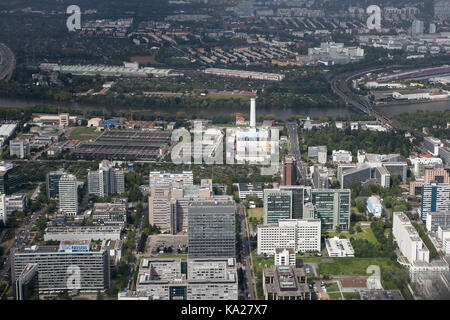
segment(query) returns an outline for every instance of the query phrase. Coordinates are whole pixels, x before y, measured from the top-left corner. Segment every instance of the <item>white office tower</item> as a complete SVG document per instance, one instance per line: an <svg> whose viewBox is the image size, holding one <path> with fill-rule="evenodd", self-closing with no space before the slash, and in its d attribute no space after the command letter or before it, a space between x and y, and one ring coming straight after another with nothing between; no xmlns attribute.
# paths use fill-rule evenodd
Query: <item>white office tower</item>
<svg viewBox="0 0 450 320"><path fill-rule="evenodd" d="M7 216L6 199L6 195L4 194L0 194L0 221L2 221L4 226L5 225L6 225L7 220Z"/></svg>
<svg viewBox="0 0 450 320"><path fill-rule="evenodd" d="M61 177L59 183L59 196L60 210L64 215L75 216L78 210L77 180L75 176L71 174L66 174Z"/></svg>
<svg viewBox="0 0 450 320"><path fill-rule="evenodd" d="M256 124L256 102L255 98L251 98L250 111L250 126L251 128L255 128Z"/></svg>

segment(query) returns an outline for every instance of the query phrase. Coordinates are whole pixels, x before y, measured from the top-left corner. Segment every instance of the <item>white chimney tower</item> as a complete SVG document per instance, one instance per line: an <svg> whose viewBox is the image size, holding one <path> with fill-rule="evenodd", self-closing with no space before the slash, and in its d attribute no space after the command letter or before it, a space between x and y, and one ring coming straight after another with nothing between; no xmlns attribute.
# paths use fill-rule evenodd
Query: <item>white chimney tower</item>
<svg viewBox="0 0 450 320"><path fill-rule="evenodd" d="M251 98L250 111L250 126L251 128L255 128L256 124L256 103L255 98Z"/></svg>

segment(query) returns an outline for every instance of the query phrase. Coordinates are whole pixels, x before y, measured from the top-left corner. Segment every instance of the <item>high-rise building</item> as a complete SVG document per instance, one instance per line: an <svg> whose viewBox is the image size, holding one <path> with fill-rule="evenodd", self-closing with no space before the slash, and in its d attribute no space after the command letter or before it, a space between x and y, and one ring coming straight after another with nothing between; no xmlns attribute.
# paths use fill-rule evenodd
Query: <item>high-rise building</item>
<svg viewBox="0 0 450 320"><path fill-rule="evenodd" d="M424 22L420 20L414 20L412 23L412 27L411 34L414 36L423 35L424 31Z"/></svg>
<svg viewBox="0 0 450 320"><path fill-rule="evenodd" d="M71 174L62 175L59 181L59 198L60 210L64 215L75 216L78 211L78 191L77 180L75 176Z"/></svg>
<svg viewBox="0 0 450 320"><path fill-rule="evenodd" d="M39 293L38 270L38 265L35 263L27 264L25 268L14 283L14 295L16 300L39 300Z"/></svg>
<svg viewBox="0 0 450 320"><path fill-rule="evenodd" d="M10 156L17 156L17 157L22 159L27 157L30 153L30 144L28 140L22 139L16 139L10 141Z"/></svg>
<svg viewBox="0 0 450 320"><path fill-rule="evenodd" d="M216 200L197 200L190 203L188 209L188 252L189 258L225 257L234 258L235 254L236 241L235 236L235 203L231 200Z"/></svg>
<svg viewBox="0 0 450 320"><path fill-rule="evenodd" d="M426 221L427 217L427 213L432 212L443 212L450 211L450 184L444 184L433 182L429 184L424 184L422 187L421 215L422 220Z"/></svg>
<svg viewBox="0 0 450 320"><path fill-rule="evenodd" d="M350 201L351 195L349 189L311 189L311 199L315 209L315 214L316 218L321 220L322 227L328 229L335 229L338 227L342 230L348 230L350 223Z"/></svg>
<svg viewBox="0 0 450 320"><path fill-rule="evenodd" d="M112 164L107 160L103 160L99 165L99 171L88 171L88 186L89 194L95 194L101 197L108 197L115 194L120 194L125 192L125 182L123 170L115 168L113 168Z"/></svg>
<svg viewBox="0 0 450 320"><path fill-rule="evenodd" d="M303 220L280 220L277 225L264 225L258 227L258 237L257 252L259 255L263 254L274 255L277 248L292 248L297 252L320 251L321 247L321 222L317 219L305 219Z"/></svg>
<svg viewBox="0 0 450 320"><path fill-rule="evenodd" d="M295 157L291 156L287 156L284 161L283 166L283 184L287 186L295 185L297 181L297 169Z"/></svg>
<svg viewBox="0 0 450 320"><path fill-rule="evenodd" d="M277 224L279 220L284 219L292 219L292 210L293 212L292 198L293 198L291 190L279 189L264 189L264 225Z"/></svg>
<svg viewBox="0 0 450 320"><path fill-rule="evenodd" d="M171 190L170 186L164 186L159 187L152 187L150 192L151 194L148 199L149 207L149 223L154 226L156 226L164 230L169 230L171 234L176 232L176 219L174 210L173 205L170 200L171 198Z"/></svg>
<svg viewBox="0 0 450 320"><path fill-rule="evenodd" d="M314 217L314 211L311 216L311 214L306 214L306 204L310 203L310 197L311 187L305 186L280 186L280 190L285 191L290 191L292 194L292 219L308 219Z"/></svg>
<svg viewBox="0 0 450 320"><path fill-rule="evenodd" d="M28 264L33 263L37 264L38 268L38 284L40 292L67 290L77 289L83 291L89 291L93 292L106 289L110 287L110 273L109 254L107 250L102 250L92 247L89 241L62 241L59 246L34 246L27 248L16 250L12 250L11 257L11 272L13 282L17 281L22 273L26 270Z"/></svg>
<svg viewBox="0 0 450 320"><path fill-rule="evenodd" d="M46 178L47 193L47 197L54 200L59 198L59 181L61 177L62 176L68 173L63 170L58 170L60 171L54 171L47 173Z"/></svg>

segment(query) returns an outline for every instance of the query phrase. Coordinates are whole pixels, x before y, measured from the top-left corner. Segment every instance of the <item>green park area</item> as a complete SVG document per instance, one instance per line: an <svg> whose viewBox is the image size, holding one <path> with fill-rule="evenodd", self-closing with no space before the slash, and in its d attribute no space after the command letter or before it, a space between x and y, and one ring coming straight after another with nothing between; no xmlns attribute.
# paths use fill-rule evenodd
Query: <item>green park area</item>
<svg viewBox="0 0 450 320"><path fill-rule="evenodd" d="M252 208L254 209L249 209L247 210L247 214L248 218L252 218L259 219L257 220L263 219L263 208Z"/></svg>
<svg viewBox="0 0 450 320"><path fill-rule="evenodd" d="M386 267L395 267L396 265L393 261L387 258L357 258L344 257L340 258L323 258L318 267L318 272L322 275L367 275L366 270L371 265L377 265L381 268Z"/></svg>
<svg viewBox="0 0 450 320"><path fill-rule="evenodd" d="M362 222L357 222L354 227L355 233L353 234L347 233L336 233L330 232L328 236L333 237L337 236L338 237L343 236L349 239L352 237L356 239L364 239L374 244L378 244L378 243L372 230L370 226L370 221L369 223L365 222L361 223ZM356 232L360 229L357 227L360 227L361 232Z"/></svg>
<svg viewBox="0 0 450 320"><path fill-rule="evenodd" d="M102 133L100 132L95 131L95 128L78 127L80 128L75 128L70 134L68 138L71 140L78 140L83 141L97 138Z"/></svg>

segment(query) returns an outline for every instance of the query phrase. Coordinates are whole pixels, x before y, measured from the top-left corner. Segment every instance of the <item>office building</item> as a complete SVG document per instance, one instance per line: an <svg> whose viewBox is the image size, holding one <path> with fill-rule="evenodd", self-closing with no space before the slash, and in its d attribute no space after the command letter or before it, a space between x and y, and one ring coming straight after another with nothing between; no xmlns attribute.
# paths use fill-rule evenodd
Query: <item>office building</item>
<svg viewBox="0 0 450 320"><path fill-rule="evenodd" d="M152 187L150 190L149 202L149 223L169 232L172 234L176 234L178 232L186 232L188 228L188 207L190 202L199 199L208 199L212 197L212 183L209 182L205 184L203 183L207 180L202 180L203 185L193 185L176 182L171 183L169 186ZM217 198L231 198L228 196L217 196Z"/></svg>
<svg viewBox="0 0 450 320"><path fill-rule="evenodd" d="M425 137L423 143L423 145L426 151L430 153L433 156L437 157L439 154L439 148L443 146L442 142L438 139L433 137Z"/></svg>
<svg viewBox="0 0 450 320"><path fill-rule="evenodd" d="M413 263L417 261L423 261L429 264L429 251L428 249L421 239L417 231L411 223L408 217L404 213L400 212L394 212L393 215L393 230L392 230L394 238L402 254L407 258L409 263Z"/></svg>
<svg viewBox="0 0 450 320"><path fill-rule="evenodd" d="M443 163L442 159L435 157L419 157L411 159L411 162L413 166L413 172L415 177L418 178L423 178L425 175L425 171L428 170L438 170L443 169Z"/></svg>
<svg viewBox="0 0 450 320"><path fill-rule="evenodd" d="M110 269L108 252L104 250L102 251L92 245L88 242L68 242L64 241L58 246L34 246L12 251L11 256L11 272L13 281L17 281L22 273L26 270L28 264L33 263L37 264L38 268L38 284L40 292L57 291L62 291L75 289L93 292L106 289L110 287ZM72 281L70 270L74 270L73 273L79 271L80 276L79 281Z"/></svg>
<svg viewBox="0 0 450 320"><path fill-rule="evenodd" d="M111 196L115 194L120 194L125 192L125 184L124 173L122 169L113 168L112 164L107 160L103 160L99 165L99 171L88 171L88 190L89 194L94 194L100 197L107 197Z"/></svg>
<svg viewBox="0 0 450 320"><path fill-rule="evenodd" d="M10 141L10 155L11 157L15 156L21 159L26 158L30 153L30 144L28 140L22 139L16 139Z"/></svg>
<svg viewBox="0 0 450 320"><path fill-rule="evenodd" d="M423 35L424 31L424 22L420 20L414 20L412 23L412 28L411 33L414 37L415 36Z"/></svg>
<svg viewBox="0 0 450 320"><path fill-rule="evenodd" d="M442 19L442 20L449 19L450 17L450 5L448 1L449 0L434 0L434 14L435 18Z"/></svg>
<svg viewBox="0 0 450 320"><path fill-rule="evenodd" d="M264 189L264 225L273 224L277 224L279 220L284 219L292 219L292 198L293 198L291 190L273 189Z"/></svg>
<svg viewBox="0 0 450 320"><path fill-rule="evenodd" d="M263 277L262 281L264 296L264 300L311 300L312 296L307 283L307 277L303 268L297 268L293 266L271 266L273 267L263 269Z"/></svg>
<svg viewBox="0 0 450 320"><path fill-rule="evenodd" d="M192 171L172 172L171 173L167 172L151 171L149 177L150 187L159 186L169 186L173 182L183 182L181 183L186 184L193 185L193 175Z"/></svg>
<svg viewBox="0 0 450 320"><path fill-rule="evenodd" d="M439 148L439 157L440 157L444 160L445 164L450 165L450 148L444 146Z"/></svg>
<svg viewBox="0 0 450 320"><path fill-rule="evenodd" d="M296 254L294 249L290 248L278 248L276 249L275 250L274 261L274 265L277 266L296 266Z"/></svg>
<svg viewBox="0 0 450 320"><path fill-rule="evenodd" d="M329 238L325 239L325 242L328 254L331 257L354 257L354 250L349 239L341 239L337 237L332 237L334 238Z"/></svg>
<svg viewBox="0 0 450 320"><path fill-rule="evenodd" d="M168 230L172 233L176 232L176 218L172 215L175 215L172 204L170 198L171 189L169 185L164 187L151 187L151 195L148 199L149 207L149 220L150 224L158 227L164 230Z"/></svg>
<svg viewBox="0 0 450 320"><path fill-rule="evenodd" d="M427 214L426 221L425 225L428 232L436 232L440 226L444 229L449 228L450 228L450 211L446 211L448 212L428 212Z"/></svg>
<svg viewBox="0 0 450 320"><path fill-rule="evenodd" d="M78 209L78 191L77 180L75 176L71 174L65 174L60 177L59 184L59 203L60 207L59 210L65 215L73 216L77 215Z"/></svg>
<svg viewBox="0 0 450 320"><path fill-rule="evenodd" d="M341 150L333 150L332 153L332 160L333 162L342 163L352 163L352 155L351 151Z"/></svg>
<svg viewBox="0 0 450 320"><path fill-rule="evenodd" d="M311 189L311 199L315 209L315 217L321 220L322 228L331 229L335 229L338 227L342 230L348 230L350 223L350 189Z"/></svg>
<svg viewBox="0 0 450 320"><path fill-rule="evenodd" d="M38 269L38 265L35 263L27 264L22 272L18 277L18 278L14 283L14 292L15 300L39 300L39 292Z"/></svg>
<svg viewBox="0 0 450 320"><path fill-rule="evenodd" d="M369 165L363 164L359 166L355 165L339 165L338 170L338 178L341 188L350 187L355 183L364 185L367 182L372 179L372 170Z"/></svg>
<svg viewBox="0 0 450 320"><path fill-rule="evenodd" d="M450 227L444 227L439 226L437 232L437 238L441 241L442 245L441 248L444 253L446 256L450 255Z"/></svg>
<svg viewBox="0 0 450 320"><path fill-rule="evenodd" d="M120 240L122 228L119 226L111 226L107 225L105 226L63 226L47 227L45 230L44 241L75 241L94 240L92 241L101 240Z"/></svg>
<svg viewBox="0 0 450 320"><path fill-rule="evenodd" d="M261 183L239 183L237 184L238 188L239 197L242 201L246 199L247 195L256 195L259 199L263 199L263 188Z"/></svg>
<svg viewBox="0 0 450 320"><path fill-rule="evenodd" d="M443 212L450 211L450 184L442 184L434 182L428 184L424 184L422 187L421 215L422 220L426 222L427 213L432 212Z"/></svg>
<svg viewBox="0 0 450 320"><path fill-rule="evenodd" d="M288 186L295 185L297 181L297 167L295 157L291 156L287 156L284 160L283 165L283 184Z"/></svg>
<svg viewBox="0 0 450 320"><path fill-rule="evenodd" d="M327 161L327 147L325 146L312 146L308 147L308 160L314 161L319 163L321 164L325 164Z"/></svg>
<svg viewBox="0 0 450 320"><path fill-rule="evenodd" d="M16 211L23 211L26 207L27 202L26 195L24 194L16 194L12 195L6 196L5 200L6 204L6 211L8 216L10 216Z"/></svg>
<svg viewBox="0 0 450 320"><path fill-rule="evenodd" d="M436 24L432 23L429 25L429 33L431 34L435 34L437 29Z"/></svg>
<svg viewBox="0 0 450 320"><path fill-rule="evenodd" d="M303 252L320 251L321 245L321 225L320 220L316 219L302 220L280 220L277 225L268 225L258 226L257 252L259 255L263 254L274 255L277 248L290 248L297 252Z"/></svg>
<svg viewBox="0 0 450 320"><path fill-rule="evenodd" d="M9 194L13 193L17 189L21 186L25 179L21 173L19 167L14 165L13 163L1 161L0 164L0 193Z"/></svg>
<svg viewBox="0 0 450 320"><path fill-rule="evenodd" d="M400 176L401 179L403 183L405 183L407 179L407 172L408 166L406 162L386 162L388 163L383 163L382 166L387 169L387 170L391 176Z"/></svg>
<svg viewBox="0 0 450 320"><path fill-rule="evenodd" d="M145 297L149 300L190 300L194 301L203 300L238 300L238 280L236 262L234 258L204 258L188 259L186 262L179 259L149 259L143 258L141 262L137 279L136 288L136 292L119 294L119 300L127 300L137 296Z"/></svg>
<svg viewBox="0 0 450 320"><path fill-rule="evenodd" d="M116 226L121 228L125 228L127 224L127 220L128 202L126 198L113 198L110 203L95 203L91 214L92 216L92 223L97 226Z"/></svg>
<svg viewBox="0 0 450 320"><path fill-rule="evenodd" d="M59 181L61 177L62 176L68 173L63 170L58 170L60 171L54 171L47 173L46 177L47 195L48 198L54 200L59 199Z"/></svg>
<svg viewBox="0 0 450 320"><path fill-rule="evenodd" d="M305 219L314 218L314 208L312 208L312 212L310 212L310 197L311 187L305 186L280 186L280 191L290 191L292 195L292 219Z"/></svg>
<svg viewBox="0 0 450 320"><path fill-rule="evenodd" d="M431 182L435 182L445 184L450 184L450 170L442 169L437 169L431 170L427 169L426 171L425 169L424 183L426 184L430 184Z"/></svg>
<svg viewBox="0 0 450 320"><path fill-rule="evenodd" d="M3 224L3 226L5 226L7 222L8 219L6 201L6 195L4 194L0 194L0 220Z"/></svg>
<svg viewBox="0 0 450 320"><path fill-rule="evenodd" d="M314 188L319 189L325 189L329 188L328 169L325 167L317 165L314 165L314 168L312 176L313 178L313 184Z"/></svg>
<svg viewBox="0 0 450 320"><path fill-rule="evenodd" d="M383 166L379 167L376 167L374 173L375 171L375 176L376 182L377 184L384 188L389 188L390 186L391 175L389 171Z"/></svg>
<svg viewBox="0 0 450 320"><path fill-rule="evenodd" d="M371 214L375 217L379 218L383 212L383 207L378 196L372 196L367 199L367 209L370 214Z"/></svg>
<svg viewBox="0 0 450 320"><path fill-rule="evenodd" d="M225 257L234 258L236 242L235 233L235 203L231 200L199 200L190 202L188 209L188 236L189 258L200 258Z"/></svg>

